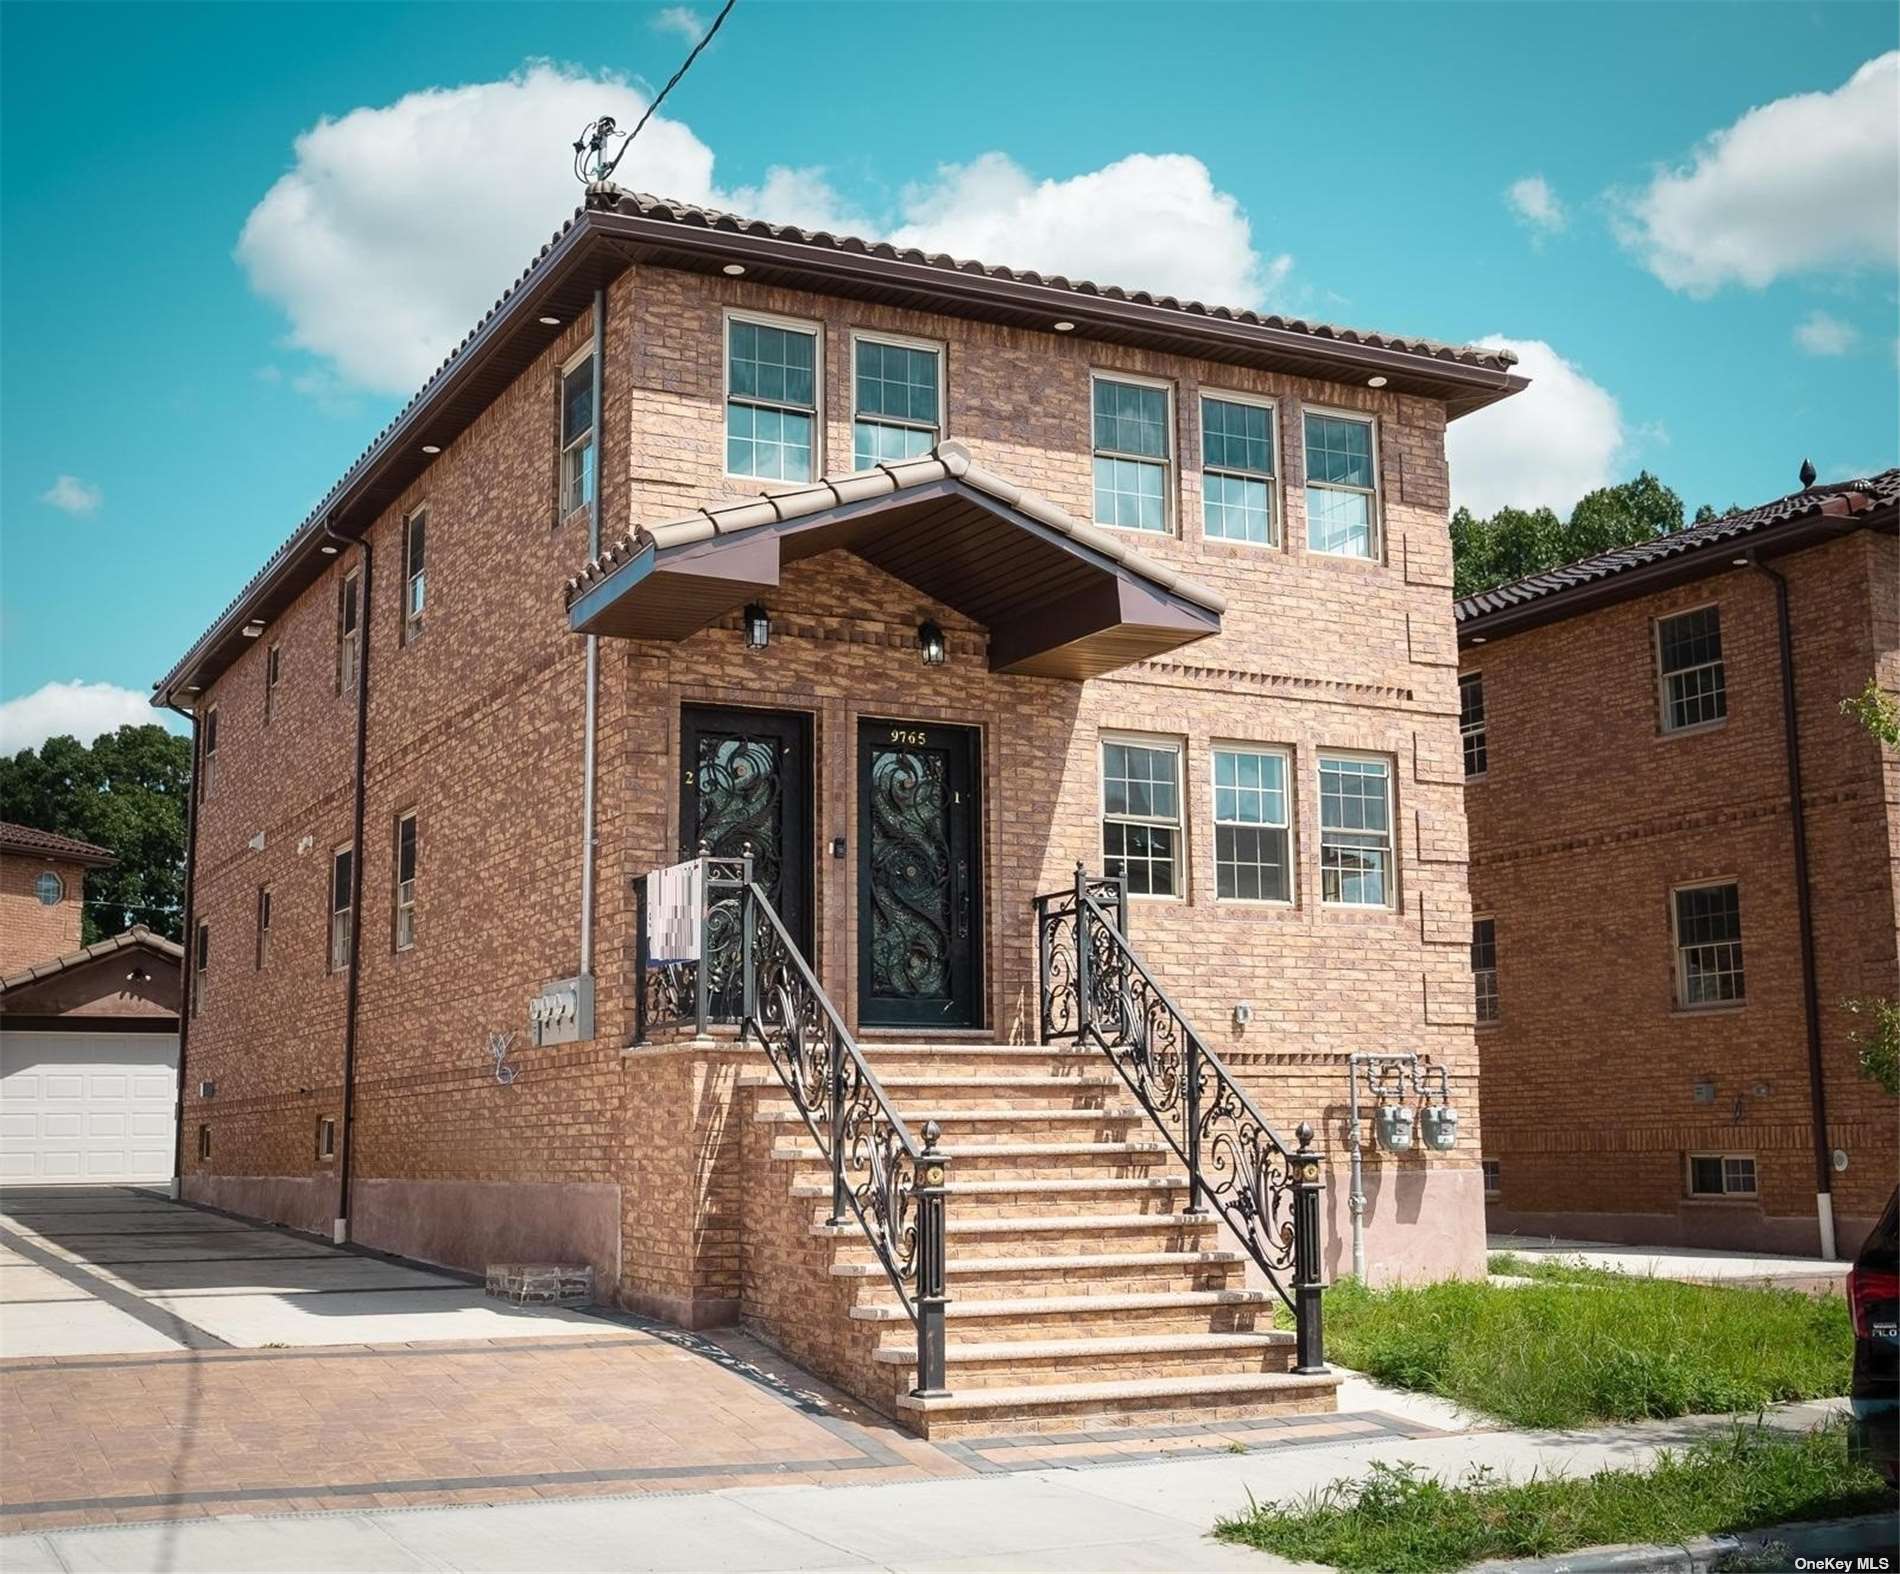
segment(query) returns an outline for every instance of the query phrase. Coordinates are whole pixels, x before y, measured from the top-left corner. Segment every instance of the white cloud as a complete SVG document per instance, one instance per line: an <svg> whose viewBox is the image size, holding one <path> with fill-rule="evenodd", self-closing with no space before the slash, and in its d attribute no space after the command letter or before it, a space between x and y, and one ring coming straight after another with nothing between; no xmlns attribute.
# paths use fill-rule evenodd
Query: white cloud
<svg viewBox="0 0 1900 1574"><path fill-rule="evenodd" d="M650 26L655 32L675 34L690 45L696 44L705 33L708 23L701 13L686 5L671 5L663 8L650 19Z"/></svg>
<svg viewBox="0 0 1900 1574"><path fill-rule="evenodd" d="M68 733L88 745L99 735L127 724L140 725L157 719L146 695L108 683L77 681L49 682L30 694L0 703L0 754L11 755L23 749L36 749L50 737Z"/></svg>
<svg viewBox="0 0 1900 1574"><path fill-rule="evenodd" d="M1516 217L1537 235L1561 231L1567 223L1567 216L1562 203L1544 176L1537 174L1518 179L1507 189L1506 200Z"/></svg>
<svg viewBox="0 0 1900 1574"><path fill-rule="evenodd" d="M1794 95L1754 108L1701 142L1686 165L1660 170L1643 192L1624 199L1618 235L1668 287L1703 297L1732 282L1759 289L1788 274L1900 262L1900 50L1869 60L1838 90Z"/></svg>
<svg viewBox="0 0 1900 1574"><path fill-rule="evenodd" d="M61 473L46 491L40 494L39 501L76 517L93 514L103 503L103 493L99 487L72 475Z"/></svg>
<svg viewBox="0 0 1900 1574"><path fill-rule="evenodd" d="M602 113L632 126L647 101L627 82L538 62L504 80L423 91L321 122L296 138L294 163L249 214L236 250L255 290L281 305L290 320L289 343L325 360L348 385L404 395L420 385L580 201L567 150L581 127ZM989 153L904 191L895 213L883 218L854 209L817 168L771 168L757 185L721 189L714 177L714 153L684 124L655 115L615 175L622 186L813 228L890 238L900 244L1238 306L1263 304L1291 267L1290 257L1264 258L1253 248L1248 218L1197 158L1138 154L1065 180L1036 180L1002 153Z"/></svg>
<svg viewBox="0 0 1900 1574"><path fill-rule="evenodd" d="M1817 309L1794 329L1795 343L1806 353L1817 356L1842 356L1853 350L1860 335L1855 327Z"/></svg>
<svg viewBox="0 0 1900 1574"><path fill-rule="evenodd" d="M902 223L888 236L896 244L1202 300L1212 304L1259 305L1282 283L1292 264L1289 255L1265 260L1253 247L1250 223L1235 197L1215 188L1210 172L1197 158L1178 154L1137 154L1066 180L1035 180L1005 154L991 152L963 166L942 166L932 181L904 191Z"/></svg>
<svg viewBox="0 0 1900 1574"><path fill-rule="evenodd" d="M1515 372L1532 380L1527 390L1455 421L1447 431L1453 502L1483 516L1506 504L1530 509L1545 504L1564 516L1583 494L1612 480L1613 466L1626 442L1625 423L1616 399L1544 341L1511 339L1494 335L1476 341L1482 347L1514 350L1520 358Z"/></svg>

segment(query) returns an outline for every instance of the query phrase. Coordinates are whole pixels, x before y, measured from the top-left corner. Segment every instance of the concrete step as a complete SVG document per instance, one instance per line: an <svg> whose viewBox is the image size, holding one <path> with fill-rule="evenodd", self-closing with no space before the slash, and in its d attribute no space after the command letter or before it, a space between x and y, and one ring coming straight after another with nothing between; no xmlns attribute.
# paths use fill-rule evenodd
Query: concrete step
<svg viewBox="0 0 1900 1574"><path fill-rule="evenodd" d="M984 1299L1136 1293L1159 1293L1219 1289L1244 1283L1246 1260L1241 1253L1226 1251L1176 1251L997 1257L949 1256L946 1277L952 1295ZM883 1277L882 1265L872 1260L834 1262L829 1270L834 1277L879 1282Z"/></svg>
<svg viewBox="0 0 1900 1574"><path fill-rule="evenodd" d="M1295 1339L1291 1333L1263 1331L984 1341L951 1341L946 1350L946 1383L953 1393L979 1388L1043 1386L1054 1383L1085 1383L1159 1377L1206 1377L1212 1375L1287 1372L1295 1357ZM881 1344L873 1353L877 1364L898 1368L904 1382L913 1382L917 1353L915 1341Z"/></svg>
<svg viewBox="0 0 1900 1574"><path fill-rule="evenodd" d="M1339 1378L1333 1374L1306 1375L1288 1372L1201 1374L1108 1381L973 1388L937 1396L897 1395L898 1414L926 1436L937 1439L1015 1433L1053 1433L1127 1423L1161 1425L1333 1411Z"/></svg>
<svg viewBox="0 0 1900 1574"><path fill-rule="evenodd" d="M1035 1296L978 1300L959 1297L953 1285L945 1313L947 1330L952 1342L964 1338L989 1341L1200 1334L1235 1331L1250 1332L1265 1310L1266 1293L1243 1288L1159 1293ZM854 1322L909 1325L909 1317L885 1282L866 1280L866 1296L847 1313Z"/></svg>
<svg viewBox="0 0 1900 1574"><path fill-rule="evenodd" d="M1146 1253L1211 1248L1218 1239L1218 1221L1210 1214L1187 1214L1158 1209L1154 1212L973 1214L966 1210L946 1217L946 1245L952 1266L968 1256L996 1259L1023 1256ZM834 1239L834 1259L838 1264L874 1261L858 1224L852 1221L839 1225L815 1222L811 1233Z"/></svg>
<svg viewBox="0 0 1900 1574"><path fill-rule="evenodd" d="M1145 1175L1178 1162L1167 1145L1157 1140L1114 1142L1001 1142L965 1145L941 1150L957 1180L994 1179L1053 1179ZM798 1172L806 1178L828 1170L829 1162L812 1140L801 1142L776 1141L770 1153L774 1161L798 1166Z"/></svg>

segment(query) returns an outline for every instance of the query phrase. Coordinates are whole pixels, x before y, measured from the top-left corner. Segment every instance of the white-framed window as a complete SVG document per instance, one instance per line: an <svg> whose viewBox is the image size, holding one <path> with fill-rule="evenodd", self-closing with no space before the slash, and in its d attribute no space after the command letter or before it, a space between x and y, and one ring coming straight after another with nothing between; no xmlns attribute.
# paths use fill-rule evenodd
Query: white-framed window
<svg viewBox="0 0 1900 1574"><path fill-rule="evenodd" d="M1482 673L1473 672L1460 675L1458 686L1459 700L1459 724L1465 777L1469 780L1486 775L1488 768L1488 743Z"/></svg>
<svg viewBox="0 0 1900 1574"><path fill-rule="evenodd" d="M1384 757L1322 753L1319 758L1321 901L1328 906L1389 907L1393 901L1392 854L1392 767Z"/></svg>
<svg viewBox="0 0 1900 1574"><path fill-rule="evenodd" d="M394 949L400 951L412 948L415 943L415 908L418 849L418 825L416 812L412 810L401 815L397 820L395 840L394 939Z"/></svg>
<svg viewBox="0 0 1900 1574"><path fill-rule="evenodd" d="M217 771L217 755L219 736L219 709L215 704L207 708L204 716L201 755L201 774L200 795L201 801L209 798L214 790Z"/></svg>
<svg viewBox="0 0 1900 1574"><path fill-rule="evenodd" d="M1097 524L1164 534L1170 528L1172 389L1167 383L1126 374L1091 373L1092 439L1094 482L1094 520Z"/></svg>
<svg viewBox="0 0 1900 1574"><path fill-rule="evenodd" d="M1714 723L1726 717L1726 693L1718 606L1709 605L1656 621L1662 728L1667 733Z"/></svg>
<svg viewBox="0 0 1900 1574"><path fill-rule="evenodd" d="M1495 1199L1501 1196L1501 1165L1499 1160L1486 1158L1481 1160L1481 1170L1484 1196L1488 1199Z"/></svg>
<svg viewBox="0 0 1900 1574"><path fill-rule="evenodd" d="M1375 560L1379 557L1381 532L1376 422L1370 417L1307 407L1303 412L1308 546L1313 552Z"/></svg>
<svg viewBox="0 0 1900 1574"><path fill-rule="evenodd" d="M43 870L37 876L35 882L35 897L41 905L49 907L56 906L64 899L66 892L65 882L59 874L52 870Z"/></svg>
<svg viewBox="0 0 1900 1574"><path fill-rule="evenodd" d="M193 1018L198 1016L202 1007L208 975L209 945L209 922L200 921L196 926L193 951L193 976L191 992L190 1013Z"/></svg>
<svg viewBox="0 0 1900 1574"><path fill-rule="evenodd" d="M1692 1153L1686 1156L1688 1194L1693 1197L1756 1196L1758 1192L1755 1157L1747 1154L1709 1153Z"/></svg>
<svg viewBox="0 0 1900 1574"><path fill-rule="evenodd" d="M593 354L588 349L564 366L559 385L560 415L560 514L562 519L593 504L596 482L596 461Z"/></svg>
<svg viewBox="0 0 1900 1574"><path fill-rule="evenodd" d="M404 532L404 565L401 640L406 645L421 632L426 598L426 557L427 511L420 508L406 517Z"/></svg>
<svg viewBox="0 0 1900 1574"><path fill-rule="evenodd" d="M929 454L940 439L944 422L944 348L934 342L861 333L852 337L853 468L862 472L884 462L896 462Z"/></svg>
<svg viewBox="0 0 1900 1574"><path fill-rule="evenodd" d="M728 313L725 319L726 474L736 476L805 482L817 478L821 461L821 337L819 325L798 320Z"/></svg>
<svg viewBox="0 0 1900 1574"><path fill-rule="evenodd" d="M1204 392L1201 397L1204 535L1211 538L1275 547L1279 543L1276 430L1277 410L1272 400L1248 395Z"/></svg>
<svg viewBox="0 0 1900 1574"><path fill-rule="evenodd" d="M1220 744L1212 750L1213 812L1217 900L1284 903L1292 901L1291 851L1290 760L1285 749Z"/></svg>
<svg viewBox="0 0 1900 1574"><path fill-rule="evenodd" d="M351 922L353 903L354 852L352 846L344 845L333 850L329 908L329 963L331 972L341 972L349 966L351 955Z"/></svg>
<svg viewBox="0 0 1900 1574"><path fill-rule="evenodd" d="M1738 886L1733 882L1677 888L1672 894L1677 963L1677 996L1679 1007L1692 1008L1736 1004L1746 999Z"/></svg>
<svg viewBox="0 0 1900 1574"><path fill-rule="evenodd" d="M266 651L265 668L266 687L263 716L264 722L267 726L273 718L276 702L275 698L281 676L282 664L282 648L280 644L272 644Z"/></svg>
<svg viewBox="0 0 1900 1574"><path fill-rule="evenodd" d="M266 884L258 887L256 909L256 925L254 969L261 972L268 966L271 934L273 893L271 885Z"/></svg>
<svg viewBox="0 0 1900 1574"><path fill-rule="evenodd" d="M200 1161L209 1161L212 1151L211 1127L207 1124L200 1124L198 1128L198 1138L197 1143L198 1157Z"/></svg>
<svg viewBox="0 0 1900 1574"><path fill-rule="evenodd" d="M1182 841L1181 746L1176 742L1143 738L1108 737L1101 742L1104 870L1110 877L1126 875L1130 894L1173 897L1182 893Z"/></svg>
<svg viewBox="0 0 1900 1574"><path fill-rule="evenodd" d="M1471 962L1474 984L1476 1021L1480 1024L1500 1021L1500 1001L1498 985L1495 918L1474 918L1472 929Z"/></svg>
<svg viewBox="0 0 1900 1574"><path fill-rule="evenodd" d="M325 1116L318 1119L316 1135L316 1156L319 1162L335 1159L336 1151L336 1137L337 1123L335 1117Z"/></svg>
<svg viewBox="0 0 1900 1574"><path fill-rule="evenodd" d="M360 655L360 577L358 569L350 569L339 582L338 619L337 692L355 696Z"/></svg>

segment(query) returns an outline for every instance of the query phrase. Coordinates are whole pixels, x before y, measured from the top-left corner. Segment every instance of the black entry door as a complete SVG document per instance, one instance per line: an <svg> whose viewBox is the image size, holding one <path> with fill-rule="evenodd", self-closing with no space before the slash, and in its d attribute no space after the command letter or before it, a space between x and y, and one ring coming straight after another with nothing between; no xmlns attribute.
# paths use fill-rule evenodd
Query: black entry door
<svg viewBox="0 0 1900 1574"><path fill-rule="evenodd" d="M756 877L808 961L812 955L812 887L811 754L809 717L791 713L687 707L683 710L680 857L693 857L703 843L716 856L740 857L750 843ZM716 910L708 934L714 1013L723 1020L735 1016L739 1003L737 907L724 923Z"/></svg>
<svg viewBox="0 0 1900 1574"><path fill-rule="evenodd" d="M963 728L865 720L859 734L859 1013L861 1025L967 1027L980 1022L979 764L976 732Z"/></svg>

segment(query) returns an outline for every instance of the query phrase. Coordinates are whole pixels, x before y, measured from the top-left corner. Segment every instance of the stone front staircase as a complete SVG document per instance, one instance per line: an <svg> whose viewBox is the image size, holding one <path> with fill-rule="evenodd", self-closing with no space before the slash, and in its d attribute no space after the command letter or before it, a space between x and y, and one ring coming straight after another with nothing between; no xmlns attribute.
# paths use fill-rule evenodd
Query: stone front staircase
<svg viewBox="0 0 1900 1574"><path fill-rule="evenodd" d="M936 1120L949 1170L945 1207L947 1394L916 1396L916 1333L856 1219L829 1225L830 1170L791 1100L770 1069L749 1076L757 1153L769 1162L751 1172L782 1234L809 1231L804 1243L787 1242L747 1280L769 1280L746 1313L769 1339L783 1322L787 1347L809 1361L822 1339L818 1369L846 1390L930 1438L1160 1424L1333 1410L1337 1377L1294 1374L1294 1334L1273 1328L1274 1292L1248 1286L1247 1256L1222 1246L1214 1213L1190 1214L1187 1174L1102 1053L1092 1047L863 1042L859 1046L894 1107L914 1133ZM843 1323L834 1336L820 1332L833 1316Z"/></svg>

